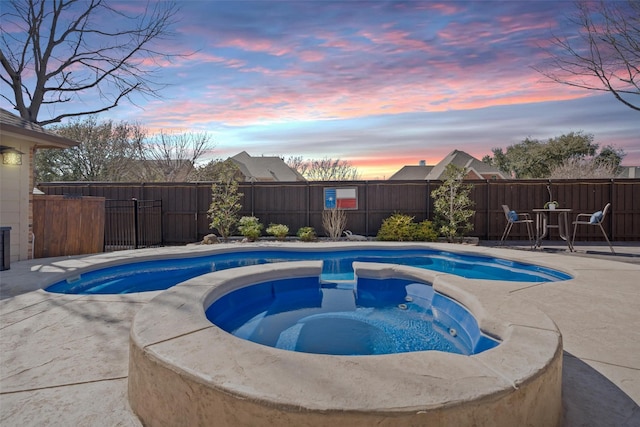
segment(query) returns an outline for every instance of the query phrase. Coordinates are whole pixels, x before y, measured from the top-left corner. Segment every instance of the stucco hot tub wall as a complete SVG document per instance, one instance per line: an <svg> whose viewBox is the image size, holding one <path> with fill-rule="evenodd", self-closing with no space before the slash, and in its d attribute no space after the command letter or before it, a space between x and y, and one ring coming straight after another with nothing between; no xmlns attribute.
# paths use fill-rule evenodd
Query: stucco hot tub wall
<svg viewBox="0 0 640 427"><path fill-rule="evenodd" d="M129 396L132 409L146 426L194 426L201 425L234 426L283 425L308 426L405 426L414 425L559 426L562 420L561 383L562 343L560 333L551 319L535 308L510 300L508 295L514 284L484 281L479 282L417 268L385 264L354 263L358 277L395 277L431 283L436 290L457 300L472 312L485 332L503 341L495 348L470 357L434 351L374 356L335 356L300 353L276 349L237 338L210 323L204 312L214 300L236 288L277 278L318 276L321 272L321 261L303 261L252 266L206 274L163 292L140 310L133 321L130 339Z"/></svg>

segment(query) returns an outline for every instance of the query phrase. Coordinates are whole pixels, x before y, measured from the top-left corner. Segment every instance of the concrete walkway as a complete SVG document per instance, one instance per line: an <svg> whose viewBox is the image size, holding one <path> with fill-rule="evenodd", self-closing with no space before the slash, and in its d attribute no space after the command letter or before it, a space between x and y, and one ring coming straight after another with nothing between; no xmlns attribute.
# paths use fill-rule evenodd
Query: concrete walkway
<svg viewBox="0 0 640 427"><path fill-rule="evenodd" d="M9 271L0 272L0 426L141 426L140 422L130 410L127 399L128 343L131 320L140 307L160 292L123 295L88 296L51 294L39 289L60 277L93 265L107 265L122 259L150 257L160 254L207 251L206 247L196 246L120 252L81 257L40 259L14 263ZM578 246L576 253L569 253L560 245L548 245L542 250L529 251L526 244L516 243L507 248L495 248L493 242L484 242L479 247L455 246L462 250L557 267L577 277L571 281L539 284L512 292L518 297L537 305L556 322L563 335L564 350L563 375L563 400L566 426L640 426L640 245L614 244L618 256L610 255L608 247L599 245ZM436 243L436 248L450 250L451 246Z"/></svg>

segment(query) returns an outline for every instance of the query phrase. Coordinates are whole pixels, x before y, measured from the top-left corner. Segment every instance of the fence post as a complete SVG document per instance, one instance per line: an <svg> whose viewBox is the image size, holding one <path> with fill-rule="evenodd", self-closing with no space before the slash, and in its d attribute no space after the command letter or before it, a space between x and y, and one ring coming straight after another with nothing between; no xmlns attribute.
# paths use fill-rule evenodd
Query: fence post
<svg viewBox="0 0 640 427"><path fill-rule="evenodd" d="M198 188L198 182L197 180L194 184L195 190L195 195L194 200L196 201L195 204L195 211L194 215L195 227L195 241L199 241L199 210L200 200Z"/></svg>
<svg viewBox="0 0 640 427"><path fill-rule="evenodd" d="M306 180L306 191L307 195L306 200L307 198L306 209L306 226L311 226L311 210L310 189L310 182Z"/></svg>
<svg viewBox="0 0 640 427"><path fill-rule="evenodd" d="M490 214L491 209L490 208L490 188L491 188L489 179L486 179L487 188L486 189L486 219L485 236L485 240L489 240L489 234L491 221Z"/></svg>
<svg viewBox="0 0 640 427"><path fill-rule="evenodd" d="M160 204L160 237L160 242L161 246L164 246L164 238L163 219L162 207L163 205L162 200L159 200Z"/></svg>
<svg viewBox="0 0 640 427"><path fill-rule="evenodd" d="M368 197L369 181L365 181L364 195L365 215L365 236L369 236L369 216Z"/></svg>
<svg viewBox="0 0 640 427"><path fill-rule="evenodd" d="M426 183L427 188L426 207L426 219L428 220L432 220L434 219L430 219L430 213L431 195L431 191L430 180L427 180Z"/></svg>
<svg viewBox="0 0 640 427"><path fill-rule="evenodd" d="M615 180L613 177L610 181L609 190L609 202L611 203L612 211L610 215L609 228L610 226L609 232L609 236L611 236L611 241L615 241L615 234L614 236L615 226L614 221L615 215L614 217L613 212L614 202L613 197L615 193L614 190L615 184Z"/></svg>
<svg viewBox="0 0 640 427"><path fill-rule="evenodd" d="M138 243L139 223L138 199L134 198L133 198L134 224L134 249L138 249Z"/></svg>

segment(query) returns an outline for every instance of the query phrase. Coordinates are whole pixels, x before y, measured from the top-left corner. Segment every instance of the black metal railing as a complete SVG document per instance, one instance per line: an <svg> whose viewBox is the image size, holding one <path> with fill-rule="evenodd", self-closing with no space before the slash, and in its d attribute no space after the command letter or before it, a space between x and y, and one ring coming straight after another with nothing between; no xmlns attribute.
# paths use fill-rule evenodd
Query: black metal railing
<svg viewBox="0 0 640 427"><path fill-rule="evenodd" d="M163 246L162 200L142 200L133 199L129 200L105 200L105 251L111 251Z"/></svg>

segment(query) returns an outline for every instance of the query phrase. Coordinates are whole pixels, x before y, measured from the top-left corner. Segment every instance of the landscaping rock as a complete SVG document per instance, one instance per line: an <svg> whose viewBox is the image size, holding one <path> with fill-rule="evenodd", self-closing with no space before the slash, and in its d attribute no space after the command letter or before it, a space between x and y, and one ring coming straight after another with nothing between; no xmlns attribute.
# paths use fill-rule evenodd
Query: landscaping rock
<svg viewBox="0 0 640 427"><path fill-rule="evenodd" d="M219 243L219 241L218 237L214 234L209 234L205 236L204 237L201 243L202 244L215 244Z"/></svg>

